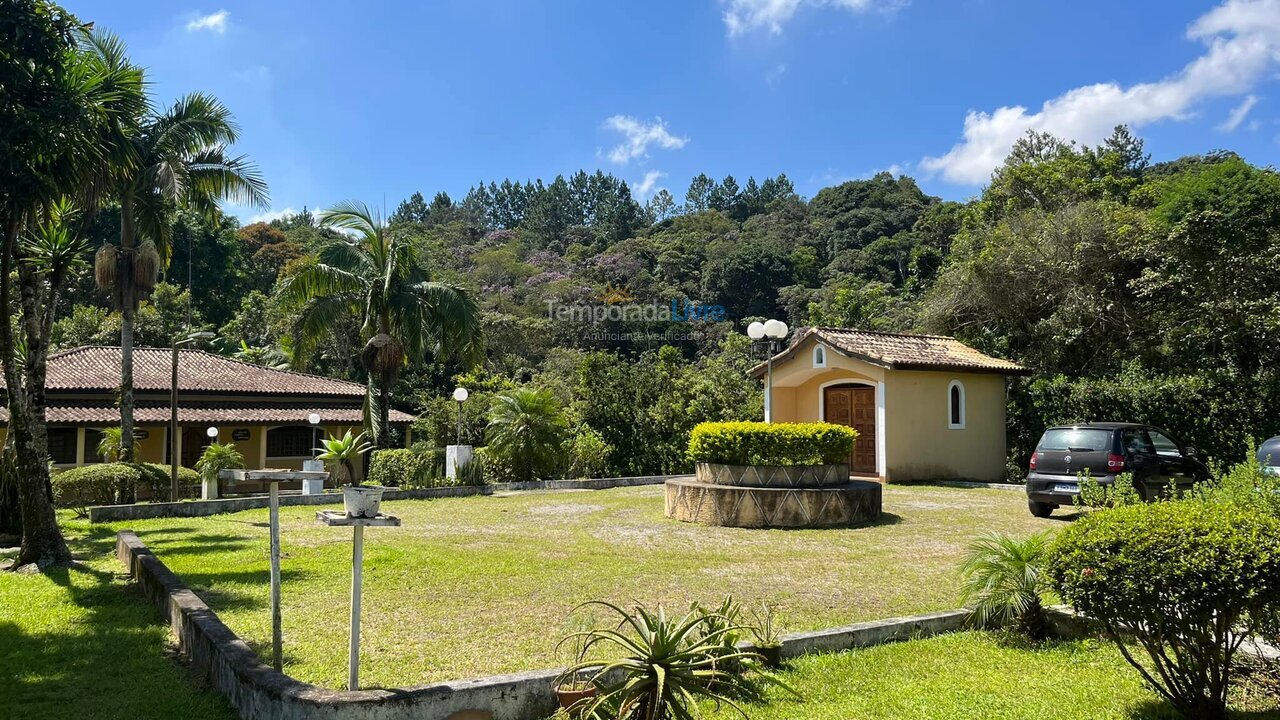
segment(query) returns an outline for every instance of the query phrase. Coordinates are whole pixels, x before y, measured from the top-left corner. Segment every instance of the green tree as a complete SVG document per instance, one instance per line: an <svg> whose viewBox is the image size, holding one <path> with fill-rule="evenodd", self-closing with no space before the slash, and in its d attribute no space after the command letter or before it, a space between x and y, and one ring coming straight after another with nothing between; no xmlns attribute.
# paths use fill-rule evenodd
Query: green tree
<svg viewBox="0 0 1280 720"><path fill-rule="evenodd" d="M567 426L561 405L552 393L545 389L520 388L497 395L493 400L488 416L486 438L489 448L512 467L521 481L529 481L544 476L556 462L556 456L565 438Z"/></svg>
<svg viewBox="0 0 1280 720"><path fill-rule="evenodd" d="M473 362L481 356L480 314L473 298L459 286L429 281L429 274L413 246L399 239L364 203L347 201L319 214L320 225L353 233L331 239L317 251L316 261L281 282L277 293L284 303L298 309L294 327L296 363L305 363L319 340L345 317L359 317L364 344L359 357L368 379L369 418L375 447L383 449L391 447L389 417L392 388L406 361L421 362L427 355Z"/></svg>
<svg viewBox="0 0 1280 720"><path fill-rule="evenodd" d="M138 302L153 288L158 268L167 265L172 253L173 226L171 216L178 207L187 207L215 221L221 200L231 200L265 208L268 201L266 184L247 157L230 155L228 147L238 139L238 130L228 109L214 97L196 92L183 97L165 111L153 114L148 103L138 114L119 123L112 137L122 153L134 161L113 164L104 170L101 180L120 204L120 246L105 246L99 251L96 270L100 285L113 291L115 304L122 314L121 333L122 358L120 404L124 462L133 461L133 347Z"/></svg>

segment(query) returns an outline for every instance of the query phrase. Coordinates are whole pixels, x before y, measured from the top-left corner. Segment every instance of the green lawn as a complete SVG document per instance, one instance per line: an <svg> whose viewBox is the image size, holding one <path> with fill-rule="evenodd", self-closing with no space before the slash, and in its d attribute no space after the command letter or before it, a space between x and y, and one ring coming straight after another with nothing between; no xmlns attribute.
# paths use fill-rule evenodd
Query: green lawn
<svg viewBox="0 0 1280 720"><path fill-rule="evenodd" d="M979 533L998 530L1022 535L1063 524L1029 516L1022 494L1013 491L893 486L886 488L884 522L870 527L837 530L769 531L700 527L664 519L661 487L393 502L384 509L403 518L402 528L375 528L367 531L362 681L369 686L398 686L560 665L554 649L572 607L587 599L638 600L683 609L694 599L713 603L730 593L744 602L773 601L790 629L812 629L957 606L955 569L967 542ZM130 522L147 544L239 634L263 653L269 638L266 511L253 511L209 518ZM338 688L345 679L351 530L323 527L314 520L315 508L284 508L283 513L285 671L298 679Z"/></svg>
<svg viewBox="0 0 1280 720"><path fill-rule="evenodd" d="M31 575L0 572L0 719L24 720L73 718L136 720L143 718L180 718L184 720L233 720L236 716L220 695L200 688L187 671L170 657L170 635L155 609L126 583L122 567L110 553L111 534L101 530L89 536L75 534L72 551L85 560L81 567ZM0 567L12 558L0 556Z"/></svg>
<svg viewBox="0 0 1280 720"><path fill-rule="evenodd" d="M1142 683L1113 647L1100 641L1055 642L1039 648L1011 645L1007 638L989 633L965 632L845 653L808 656L797 660L779 676L804 696L802 703L771 689L768 704L745 706L750 720L887 720L905 718L916 720L1162 720L1175 717L1170 708ZM1247 707L1235 717L1259 720L1280 718L1274 701L1262 707ZM708 715L708 720L741 719L741 715L726 707Z"/></svg>

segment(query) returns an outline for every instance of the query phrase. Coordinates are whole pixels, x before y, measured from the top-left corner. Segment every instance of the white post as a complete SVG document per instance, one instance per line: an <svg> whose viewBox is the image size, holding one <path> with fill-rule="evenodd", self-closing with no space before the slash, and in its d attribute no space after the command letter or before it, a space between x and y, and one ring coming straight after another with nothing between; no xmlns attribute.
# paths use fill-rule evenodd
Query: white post
<svg viewBox="0 0 1280 720"><path fill-rule="evenodd" d="M281 599L280 546L279 501L279 481L269 481L270 566L270 582L272 625L272 649L273 667L277 670L282 670L282 632Z"/></svg>
<svg viewBox="0 0 1280 720"><path fill-rule="evenodd" d="M765 423L772 423L772 394L773 378L772 363L773 351L772 342L770 342L768 352L769 352L768 363L768 376L765 401Z"/></svg>
<svg viewBox="0 0 1280 720"><path fill-rule="evenodd" d="M362 579L363 537L364 525L356 522L353 529L354 533L353 542L353 567L351 597L350 635L349 658L349 690L353 691L358 690L360 626Z"/></svg>

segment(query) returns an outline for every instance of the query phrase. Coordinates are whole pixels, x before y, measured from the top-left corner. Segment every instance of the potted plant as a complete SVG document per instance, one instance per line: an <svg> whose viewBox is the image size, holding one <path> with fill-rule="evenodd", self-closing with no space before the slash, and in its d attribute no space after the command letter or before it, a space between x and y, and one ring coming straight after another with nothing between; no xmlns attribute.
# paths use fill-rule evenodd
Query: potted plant
<svg viewBox="0 0 1280 720"><path fill-rule="evenodd" d="M322 447L316 448L317 452L316 459L325 462L334 481L343 488L345 512L351 517L372 518L378 514L384 488L355 481L356 473L356 463L363 454L369 451L370 447L363 432L355 437L349 428L341 438L332 436L321 441Z"/></svg>
<svg viewBox="0 0 1280 720"><path fill-rule="evenodd" d="M753 638L753 646L767 667L776 668L781 665L782 655L782 647L780 626L776 618L776 605L769 603L764 603L752 613L752 624L749 628Z"/></svg>
<svg viewBox="0 0 1280 720"><path fill-rule="evenodd" d="M557 698L560 708L572 717L577 716L579 710L595 697L598 691L588 670L580 670L573 672L567 672L555 681L552 688ZM594 625L592 617L583 612L576 612L571 615L569 632L557 647L557 652L567 645L572 651L572 662L575 666L582 663L589 647L589 637Z"/></svg>

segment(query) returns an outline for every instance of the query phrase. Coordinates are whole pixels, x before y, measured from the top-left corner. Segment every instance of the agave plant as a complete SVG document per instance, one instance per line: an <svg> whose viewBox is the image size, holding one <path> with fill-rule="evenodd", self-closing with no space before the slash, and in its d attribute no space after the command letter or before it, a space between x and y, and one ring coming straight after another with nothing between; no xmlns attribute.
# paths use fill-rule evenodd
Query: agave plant
<svg viewBox="0 0 1280 720"><path fill-rule="evenodd" d="M315 449L317 454L315 459L325 462L330 468L330 472L335 482L340 485L348 483L356 476L355 463L360 457L371 449L371 444L367 442L365 432L354 436L349 428L342 437L331 436L321 441L322 446ZM364 483L353 483L359 485Z"/></svg>
<svg viewBox="0 0 1280 720"><path fill-rule="evenodd" d="M1021 541L997 532L978 538L970 544L967 557L961 568L962 581L961 588L962 602L973 607L973 621L981 626L1011 626L1034 640L1040 640L1047 636L1047 622L1042 601L1048 588L1043 568L1049 546L1049 536L1041 533Z"/></svg>
<svg viewBox="0 0 1280 720"><path fill-rule="evenodd" d="M579 642L582 652L577 663L566 670L562 677L573 678L586 674L600 692L593 698L585 699L576 711L595 720L692 720L700 716L698 706L699 701L711 700L731 706L745 717L745 712L730 696L751 696L754 691L740 675L720 669L725 662L759 659L756 653L738 650L722 655L724 635L743 631L743 627L725 623L713 631L707 631L707 614L696 609L678 618L668 616L661 605L651 611L638 604L632 613L605 601L592 601L578 607L597 606L617 615L621 620L614 629L594 629L569 635L564 642ZM612 649L622 657L604 662L584 659L596 647L607 657Z"/></svg>

